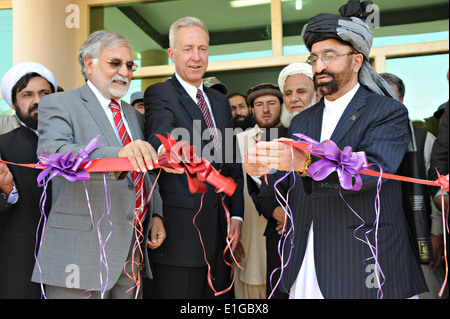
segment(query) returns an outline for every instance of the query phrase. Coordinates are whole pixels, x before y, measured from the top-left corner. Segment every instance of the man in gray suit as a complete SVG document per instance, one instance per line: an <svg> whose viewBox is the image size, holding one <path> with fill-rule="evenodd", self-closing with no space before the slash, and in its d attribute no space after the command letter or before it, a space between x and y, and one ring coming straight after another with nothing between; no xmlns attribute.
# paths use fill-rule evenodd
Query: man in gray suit
<svg viewBox="0 0 450 319"><path fill-rule="evenodd" d="M286 171L294 170L300 174L292 174L279 183L280 192L289 193L289 205L292 210L292 216L286 224L287 234L283 263L284 267L280 286L294 298L354 299L359 298L407 298L414 297L428 289L408 236L408 231L402 205L401 185L398 181L384 180L379 190L378 177L361 175L362 185L358 190L343 189L336 171L319 180L311 178L314 174L308 171L308 154L303 151L290 152L290 148L279 142L257 143L255 150L249 150L248 157L244 164L248 173L252 175L262 175L268 166ZM389 86L369 64L369 53L373 34L361 15L365 10L358 1L351 1L339 10L342 16L319 14L306 24L302 35L311 54L308 60L312 67L316 89L324 98L318 103L303 111L292 120L287 137L294 138L294 133L302 133L317 141L332 140L341 151L348 146L355 152L364 151L369 163L378 164L386 173L396 173L408 146L408 114L406 108L398 101ZM255 197L273 194L273 188L268 190L262 182L261 190ZM379 193L379 211L377 212L375 202ZM371 1L363 1L363 6ZM315 172L312 166L309 171ZM319 159L314 157L314 163Z"/></svg>
<svg viewBox="0 0 450 319"><path fill-rule="evenodd" d="M102 175L85 182L72 182L60 177L52 178L52 205L32 279L46 285L45 293L48 298L127 298L140 297L141 268L145 267L144 274L151 278L152 274L149 266L146 247L139 247L140 243L151 248L159 247L166 236L162 219L162 202L156 186L147 205L138 204L133 178L129 172L125 178L108 178ZM155 174L150 171L157 160L156 152L143 138L144 118L131 106L121 99L127 92L135 67L131 49L126 39L117 33L106 31L98 31L91 34L79 51L79 61L87 83L80 88L55 95L47 99L41 99L38 128L41 135L38 145L37 154L44 152L64 154L70 150L75 155L99 134L98 147L90 155L91 159L111 157L125 157L129 159L136 172L144 174L144 193L149 196L155 182ZM136 211L147 208L145 217L138 223ZM142 238L139 237L140 224L142 227ZM116 115L121 117L116 125ZM117 101L116 110L112 101Z"/></svg>

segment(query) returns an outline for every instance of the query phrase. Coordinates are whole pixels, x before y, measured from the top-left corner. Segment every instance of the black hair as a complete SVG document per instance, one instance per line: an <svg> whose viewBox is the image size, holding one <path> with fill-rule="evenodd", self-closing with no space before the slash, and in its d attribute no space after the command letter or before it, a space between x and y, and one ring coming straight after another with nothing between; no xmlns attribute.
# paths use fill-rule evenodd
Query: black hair
<svg viewBox="0 0 450 319"><path fill-rule="evenodd" d="M17 99L16 98L16 94L17 92L21 92L28 84L31 78L37 77L41 77L47 81L49 83L52 93L55 93L55 89L52 83L49 82L46 78L42 77L39 73L33 72L26 74L19 79L13 87L11 91L11 100L13 105L16 104Z"/></svg>
<svg viewBox="0 0 450 319"><path fill-rule="evenodd" d="M397 76L391 73L381 73L380 76L389 83L387 84L392 84L397 92L400 98L404 98L405 92L405 86L402 80Z"/></svg>

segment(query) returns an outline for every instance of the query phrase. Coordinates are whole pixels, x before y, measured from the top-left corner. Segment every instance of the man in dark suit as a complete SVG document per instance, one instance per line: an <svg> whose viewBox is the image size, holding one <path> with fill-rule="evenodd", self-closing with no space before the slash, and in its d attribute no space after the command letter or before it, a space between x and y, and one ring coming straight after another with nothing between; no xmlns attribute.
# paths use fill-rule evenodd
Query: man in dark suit
<svg viewBox="0 0 450 319"><path fill-rule="evenodd" d="M292 210L294 231L289 233L284 252L284 269L281 286L288 290L293 298L409 298L427 290L420 267L409 241L407 228L401 201L401 184L392 180L384 180L380 192L380 209L378 215L375 209L378 177L362 175L362 187L358 192L341 188L337 172L332 173L322 180L316 181L308 176L308 154L303 151L290 151L282 142L257 143L254 150L249 152L244 166L251 176L261 175L268 166L287 171L292 170L292 163L300 163L293 168L303 177L292 174L280 184L280 188L285 194L289 193L289 205ZM309 21L302 33L306 45L311 52L308 62L312 64L316 89L324 98L318 103L302 112L292 120L288 135L291 139L295 133L302 133L318 141L333 140L341 151L346 145L351 147L353 152L364 151L369 163L375 163L381 166L384 172L395 173L405 153L408 141L408 116L406 108L397 101L382 95L394 96L392 92L368 63L372 33L362 18L355 15L366 11L353 1L353 10L348 6L341 7L341 16L320 14ZM259 195L263 196L268 192L263 183ZM290 230L291 222L289 217L286 229ZM360 241L367 236L369 243Z"/></svg>
<svg viewBox="0 0 450 319"><path fill-rule="evenodd" d="M167 136L169 132L176 140L185 140L196 147L197 155L206 159L225 176L233 178L238 186L233 196L224 199L231 215L229 238L234 237L231 248L234 249L240 237L243 213L242 174L241 164L237 164L235 158L229 158L236 151L233 120L227 98L216 90L205 87L201 82L208 65L209 34L203 22L196 18L188 17L177 20L172 26L169 33L170 47L168 51L169 57L175 64L176 74L165 82L152 85L145 91L144 100L146 111L146 137L156 150L162 151L161 142L156 134ZM215 189L210 184L204 196L190 193L186 176L162 172L159 181L160 190L165 218L164 223L167 233L166 241L160 248L151 252L154 265L154 284L156 298L208 298L213 296L213 290L208 283L208 262L211 267L213 288L218 292L224 291L230 284L230 268L225 264L223 255L227 226L220 193L216 193ZM203 113L199 105L204 97L206 101L206 113ZM199 210L195 223L199 230L193 225L194 217ZM221 297L231 297L228 292Z"/></svg>
<svg viewBox="0 0 450 319"><path fill-rule="evenodd" d="M12 165L0 164L0 174L9 177L0 179L0 298L18 298L22 299L34 298L39 299L41 296L40 285L30 281L35 260L34 256L36 244L36 236L41 215L40 208L40 200L43 189L38 187L37 182L38 170ZM21 123L19 127L0 136L0 159L10 162L24 164L37 163L36 149L38 141L37 126L38 106L42 97L55 92L57 87L53 73L40 64L32 62L25 62L13 66L5 75L2 80L2 95L10 106L14 108ZM51 197L51 191L47 189L47 196Z"/></svg>

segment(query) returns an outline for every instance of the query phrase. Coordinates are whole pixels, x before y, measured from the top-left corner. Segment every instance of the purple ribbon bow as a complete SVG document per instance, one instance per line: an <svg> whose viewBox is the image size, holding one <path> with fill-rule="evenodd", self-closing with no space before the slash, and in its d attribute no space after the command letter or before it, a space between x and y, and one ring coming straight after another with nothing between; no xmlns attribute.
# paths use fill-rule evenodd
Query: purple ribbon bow
<svg viewBox="0 0 450 319"><path fill-rule="evenodd" d="M357 191L361 189L362 185L362 179L358 172L365 169L369 166L364 152L352 152L352 148L350 146L346 146L342 152L332 140L326 140L320 143L302 134L293 134L299 138L299 141L309 144L308 148L312 154L322 157L324 157L318 161L313 163L309 168L308 173L313 179L317 181L325 179L329 174L335 171L337 172L341 185L344 189ZM355 179L355 183L353 183L353 179Z"/></svg>
<svg viewBox="0 0 450 319"><path fill-rule="evenodd" d="M84 148L80 150L78 154L72 154L72 151L69 151L64 154L51 154L44 151L41 156L38 157L39 162L44 169L38 176L37 181L40 188L45 184L45 179L48 175L47 181L58 175L64 177L70 182L81 181L86 181L90 179L90 174L80 167L90 161L89 154L98 147L96 145L99 135L98 135Z"/></svg>

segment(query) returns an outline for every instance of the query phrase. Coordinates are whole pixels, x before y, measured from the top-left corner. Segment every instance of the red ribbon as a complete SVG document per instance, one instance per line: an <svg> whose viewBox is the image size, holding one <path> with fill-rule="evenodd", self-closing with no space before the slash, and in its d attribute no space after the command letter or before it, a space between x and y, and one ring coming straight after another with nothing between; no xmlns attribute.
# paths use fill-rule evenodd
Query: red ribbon
<svg viewBox="0 0 450 319"><path fill-rule="evenodd" d="M193 193L204 193L207 189L205 182L215 186L217 192L222 192L229 196L233 195L237 185L231 178L222 175L206 160L195 155L195 147L190 145L185 141L176 142L170 134L167 139L160 135L158 135L168 153L159 157L158 162L153 164L154 169L166 167L175 169L185 173L188 180L189 190ZM97 172L130 171L135 171L128 158L102 158L91 160L79 166L79 170L91 173ZM43 164L21 164L0 160L1 164L2 163L31 168L42 169L46 169Z"/></svg>
<svg viewBox="0 0 450 319"><path fill-rule="evenodd" d="M222 192L229 196L233 195L237 186L233 179L221 175L209 162L195 155L196 148L190 145L185 141L181 141L177 142L169 133L167 138L161 135L157 135L163 144L167 153L159 156L157 163L153 162L153 168L155 169L167 167L175 169L187 175L189 189L191 193L205 193L208 188L205 182L215 186L217 194ZM72 173L83 173L135 171L128 158L102 158L84 162ZM2 163L25 167L45 170L51 168L42 163L32 164L21 164L0 160L1 164ZM133 256L136 249L140 249L140 244L142 241L142 224L133 226L135 228L136 242L133 248ZM208 282L216 296L225 293L231 289L234 282L225 290L218 292L215 290L211 280L210 266L206 259L206 251L205 254L205 260L208 266ZM134 267L132 267L132 275L126 274L135 282L136 294L139 292L140 274L135 272ZM230 214L222 198L222 203L225 211L227 222L227 234L229 234L230 228ZM235 238L228 239L227 235L227 247L223 250L224 257L227 250L230 249L232 259L236 261L231 250L231 244ZM195 216L193 222L199 233L200 240L204 249L203 243L200 232L195 224L195 219L200 211L201 207ZM134 258L124 264L124 270L128 262L135 264ZM153 187L151 192L147 198L147 202L149 201L154 189ZM141 268L141 264L137 262L137 267ZM98 139L98 135L94 140ZM231 265L225 261L226 264Z"/></svg>
<svg viewBox="0 0 450 319"><path fill-rule="evenodd" d="M357 171L358 173L367 175L372 176L395 180L414 183L425 184L425 185L442 187L445 191L449 192L449 175L443 176L439 175L438 179L434 181L414 178L408 177L387 173L382 173L370 170L366 168L366 169ZM280 140L278 141L288 145L292 145L296 149L305 151L313 155L320 157L322 157L314 153L314 147L311 147L311 145L304 142L285 140Z"/></svg>

